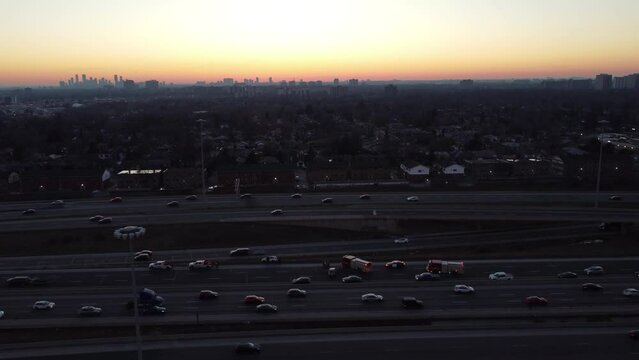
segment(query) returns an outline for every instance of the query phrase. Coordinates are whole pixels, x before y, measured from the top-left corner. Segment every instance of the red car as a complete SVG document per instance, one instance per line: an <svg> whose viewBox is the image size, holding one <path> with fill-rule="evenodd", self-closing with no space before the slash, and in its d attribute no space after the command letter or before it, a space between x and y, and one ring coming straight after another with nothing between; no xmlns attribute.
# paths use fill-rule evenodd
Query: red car
<svg viewBox="0 0 639 360"><path fill-rule="evenodd" d="M115 198L111 198L110 201L112 203L121 203L123 201L121 197L113 197Z"/></svg>
<svg viewBox="0 0 639 360"><path fill-rule="evenodd" d="M265 299L266 298L255 295L249 295L244 298L244 304L252 305L261 304L265 302Z"/></svg>
<svg viewBox="0 0 639 360"><path fill-rule="evenodd" d="M526 298L525 297L524 303L529 306L544 306L548 305L548 301L545 298L537 296L530 296Z"/></svg>

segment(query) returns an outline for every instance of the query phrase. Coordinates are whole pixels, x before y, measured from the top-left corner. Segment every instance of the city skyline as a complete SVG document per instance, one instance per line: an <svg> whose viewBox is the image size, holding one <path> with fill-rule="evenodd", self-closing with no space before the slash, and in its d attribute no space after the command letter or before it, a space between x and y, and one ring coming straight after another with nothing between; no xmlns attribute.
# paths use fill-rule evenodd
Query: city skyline
<svg viewBox="0 0 639 360"><path fill-rule="evenodd" d="M180 84L200 81L213 82L229 77L243 79L321 80L328 82L333 79L416 80L548 78L593 77L601 72L621 76L637 72L639 45L634 34L634 15L639 13L639 2L628 0L614 0L609 2L569 0L549 1L495 0L488 3L465 0L400 1L392 5L382 1L328 1L316 4L282 0L269 2L183 1L165 1L160 4L145 0L132 4L121 0L109 2L66 0L9 0L0 5L0 40L5 51L0 62L0 86L39 85L54 86L80 70L109 79L113 74L126 73L130 79L141 81L153 79Z"/></svg>

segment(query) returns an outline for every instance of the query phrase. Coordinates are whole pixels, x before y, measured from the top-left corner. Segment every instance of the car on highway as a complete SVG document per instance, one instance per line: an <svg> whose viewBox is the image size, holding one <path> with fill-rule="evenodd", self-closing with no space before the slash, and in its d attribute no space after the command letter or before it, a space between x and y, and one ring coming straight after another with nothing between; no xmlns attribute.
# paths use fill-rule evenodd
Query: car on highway
<svg viewBox="0 0 639 360"><path fill-rule="evenodd" d="M322 205L323 204L332 204L333 202L333 198L328 197L321 200Z"/></svg>
<svg viewBox="0 0 639 360"><path fill-rule="evenodd" d="M261 347L260 345L256 343L249 342L247 343L241 343L236 346L235 351L236 353L243 354L253 354L258 353L258 355L261 351Z"/></svg>
<svg viewBox="0 0 639 360"><path fill-rule="evenodd" d="M285 212L281 209L275 209L271 211L270 214L274 216L283 215L284 213Z"/></svg>
<svg viewBox="0 0 639 360"><path fill-rule="evenodd" d="M153 306L147 306L142 308L141 311L141 315L146 316L160 315L164 315L166 312L166 307L155 305Z"/></svg>
<svg viewBox="0 0 639 360"><path fill-rule="evenodd" d="M77 312L79 317L93 317L100 316L102 312L102 308L101 308L94 306L82 306Z"/></svg>
<svg viewBox="0 0 639 360"><path fill-rule="evenodd" d="M293 284L307 284L311 283L311 278L307 276L299 276L301 277L294 278L292 281Z"/></svg>
<svg viewBox="0 0 639 360"><path fill-rule="evenodd" d="M435 273L428 272L424 272L414 276L415 280L418 281L436 281L441 279L440 275Z"/></svg>
<svg viewBox="0 0 639 360"><path fill-rule="evenodd" d="M622 197L617 195L611 195L609 198L609 200L618 201L622 200Z"/></svg>
<svg viewBox="0 0 639 360"><path fill-rule="evenodd" d="M8 287L23 287L30 286L31 284L31 277L27 276L16 276L10 278L6 280L6 283Z"/></svg>
<svg viewBox="0 0 639 360"><path fill-rule="evenodd" d="M250 199L254 196L250 193L246 193L241 195L240 194L239 199Z"/></svg>
<svg viewBox="0 0 639 360"><path fill-rule="evenodd" d="M453 291L457 294L472 294L476 291L475 290L472 286L470 286L463 284L457 284L459 285L455 285Z"/></svg>
<svg viewBox="0 0 639 360"><path fill-rule="evenodd" d="M598 292L603 290L603 286L599 284L593 283L585 283L583 284L582 285L582 290L585 291Z"/></svg>
<svg viewBox="0 0 639 360"><path fill-rule="evenodd" d="M558 274L557 275L558 278L576 278L578 277L577 273L568 271L566 272L562 272Z"/></svg>
<svg viewBox="0 0 639 360"><path fill-rule="evenodd" d="M49 280L43 278L35 277L31 277L31 280L30 285L33 286L37 287L40 286L45 286L49 284Z"/></svg>
<svg viewBox="0 0 639 360"><path fill-rule="evenodd" d="M265 302L265 299L266 298L255 295L248 295L244 298L243 302L248 305L261 304Z"/></svg>
<svg viewBox="0 0 639 360"><path fill-rule="evenodd" d="M362 282L363 280L362 278L356 275L351 275L349 276L343 277L341 281L344 283L349 283Z"/></svg>
<svg viewBox="0 0 639 360"><path fill-rule="evenodd" d="M50 208L63 208L65 204L63 200L56 200L52 202L49 205Z"/></svg>
<svg viewBox="0 0 639 360"><path fill-rule="evenodd" d="M276 313L278 309L278 307L272 304L261 304L256 306L256 312L261 313Z"/></svg>
<svg viewBox="0 0 639 360"><path fill-rule="evenodd" d="M548 301L544 297L536 296L529 296L524 299L524 304L525 304L531 307L534 306L544 306L548 305Z"/></svg>
<svg viewBox="0 0 639 360"><path fill-rule="evenodd" d="M51 310L55 307L55 303L50 301L42 300L35 302L32 307L33 310Z"/></svg>
<svg viewBox="0 0 639 360"><path fill-rule="evenodd" d="M217 299L219 296L218 292L217 292L210 290L201 290L199 294L199 298L200 300L204 300Z"/></svg>
<svg viewBox="0 0 639 360"><path fill-rule="evenodd" d="M261 263L281 263L281 258L280 258L277 256L272 255L270 256L266 256L261 258Z"/></svg>
<svg viewBox="0 0 639 360"><path fill-rule="evenodd" d="M104 218L104 216L100 215L96 215L89 218L90 223L91 222L96 222L96 223Z"/></svg>
<svg viewBox="0 0 639 360"><path fill-rule="evenodd" d="M110 202L113 203L122 203L123 201L124 200L120 197L114 197L110 199Z"/></svg>
<svg viewBox="0 0 639 360"><path fill-rule="evenodd" d="M188 267L189 271L210 270L213 266L213 264L208 260L204 259L200 259L195 261L189 262Z"/></svg>
<svg viewBox="0 0 639 360"><path fill-rule="evenodd" d="M170 208L176 208L180 206L179 202L177 201L172 201L168 202L166 206Z"/></svg>
<svg viewBox="0 0 639 360"><path fill-rule="evenodd" d="M2 319L4 317L5 313L3 310L0 310L0 319Z"/></svg>
<svg viewBox="0 0 639 360"><path fill-rule="evenodd" d="M500 272L502 271L498 272L495 272L489 275L489 279L492 280L510 280L514 279L514 276L511 274L504 272Z"/></svg>
<svg viewBox="0 0 639 360"><path fill-rule="evenodd" d="M184 199L184 200L189 201L194 201L198 199L198 196L194 194L193 194L186 196Z"/></svg>
<svg viewBox="0 0 639 360"><path fill-rule="evenodd" d="M361 296L361 301L365 303L380 302L383 300L383 296L378 294L370 293L366 293Z"/></svg>
<svg viewBox="0 0 639 360"><path fill-rule="evenodd" d="M403 307L409 309L416 309L423 308L424 306L423 301L420 300L414 297L403 297L401 302Z"/></svg>
<svg viewBox="0 0 639 360"><path fill-rule="evenodd" d="M23 215L32 215L36 213L36 210L32 208L28 209L27 209L22 212Z"/></svg>
<svg viewBox="0 0 639 360"><path fill-rule="evenodd" d="M160 260L153 262L148 265L149 270L154 271L168 271L173 269L173 265L172 265L165 260Z"/></svg>
<svg viewBox="0 0 639 360"><path fill-rule="evenodd" d="M591 266L583 270L586 275L600 275L604 274L604 269L602 266L594 265L596 266Z"/></svg>
<svg viewBox="0 0 639 360"><path fill-rule="evenodd" d="M623 295L629 297L639 297L639 290L638 290L635 288L627 288L622 291L622 293Z"/></svg>
<svg viewBox="0 0 639 360"><path fill-rule="evenodd" d="M406 237L402 237L404 238L399 238L394 240L394 244L405 244L409 243L409 239Z"/></svg>
<svg viewBox="0 0 639 360"><path fill-rule="evenodd" d="M362 200L370 200L371 198L372 197L368 194L363 194L359 196L359 199Z"/></svg>
<svg viewBox="0 0 639 360"><path fill-rule="evenodd" d="M406 198L406 201L409 202L417 202L419 201L419 197L417 196L410 196Z"/></svg>
<svg viewBox="0 0 639 360"><path fill-rule="evenodd" d="M246 256L250 255L250 251L251 252L249 248L237 248L235 249L230 251L229 254L231 256Z"/></svg>
<svg viewBox="0 0 639 360"><path fill-rule="evenodd" d="M635 340L639 340L639 329L635 329L628 332L628 336L633 339Z"/></svg>
<svg viewBox="0 0 639 360"><path fill-rule="evenodd" d="M103 218L98 220L97 223L100 224L111 224L113 220L111 217L103 217Z"/></svg>
<svg viewBox="0 0 639 360"><path fill-rule="evenodd" d="M151 255L148 253L136 253L134 256L134 261L138 261L142 262L143 261L147 261L151 260Z"/></svg>
<svg viewBox="0 0 639 360"><path fill-rule="evenodd" d="M307 293L306 291L298 288L292 288L287 291L287 296L290 298L299 298L306 297Z"/></svg>
<svg viewBox="0 0 639 360"><path fill-rule="evenodd" d="M302 198L302 194L298 193L295 193L291 195L290 198L293 199L300 199Z"/></svg>
<svg viewBox="0 0 639 360"><path fill-rule="evenodd" d="M406 267L406 263L403 261L398 260L395 260L388 262L385 264L385 268L388 269L403 269Z"/></svg>

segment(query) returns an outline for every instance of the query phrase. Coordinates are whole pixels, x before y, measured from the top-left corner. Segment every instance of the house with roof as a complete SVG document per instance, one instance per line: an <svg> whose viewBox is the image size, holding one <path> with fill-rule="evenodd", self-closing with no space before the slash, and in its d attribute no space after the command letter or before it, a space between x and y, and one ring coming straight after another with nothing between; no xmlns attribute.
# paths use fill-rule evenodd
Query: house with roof
<svg viewBox="0 0 639 360"><path fill-rule="evenodd" d="M429 177L431 168L415 161L406 161L399 165L405 177L409 182L418 183L425 182Z"/></svg>

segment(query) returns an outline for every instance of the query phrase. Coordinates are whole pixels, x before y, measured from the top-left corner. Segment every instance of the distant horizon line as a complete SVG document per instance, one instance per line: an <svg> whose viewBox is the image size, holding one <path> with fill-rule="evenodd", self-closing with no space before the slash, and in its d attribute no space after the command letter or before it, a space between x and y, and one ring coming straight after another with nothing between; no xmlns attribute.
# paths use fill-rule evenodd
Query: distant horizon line
<svg viewBox="0 0 639 360"><path fill-rule="evenodd" d="M524 80L531 81L558 80L590 80L595 79L597 75L605 74L613 77L621 77L638 74L639 72L632 72L625 75L616 75L609 73L601 73L590 76L571 76L517 77L491 78L481 78L475 79L471 77L448 78L442 79L377 79L350 77L344 78L338 78L340 83L348 83L349 80L357 80L361 82L380 83L399 83L403 82L418 83L444 83L459 82L465 80L471 80L475 82L490 83L520 81ZM228 77L214 81L198 80L187 82L171 82L154 78L139 81L122 77L123 81L132 80L137 84L142 84L148 81L156 81L167 84L164 86L192 86L204 81L206 86L217 85L223 85L223 79L233 79L235 84L245 84L244 80L254 81L258 77L250 78L240 78ZM31 87L42 88L53 88L60 89L60 80L56 83L50 83L46 84L42 83L4 84L0 84L0 89L23 88ZM265 81L250 84L252 85L279 85L283 82L315 82L320 81L326 85L333 84L333 80L309 80L299 79L287 80L283 79L279 80L274 80L270 84L267 77ZM110 81L111 79L105 77L97 78L93 77L93 80L105 79ZM76 90L90 90L92 89L73 88L69 88ZM73 76L67 79L73 78L75 74Z"/></svg>

